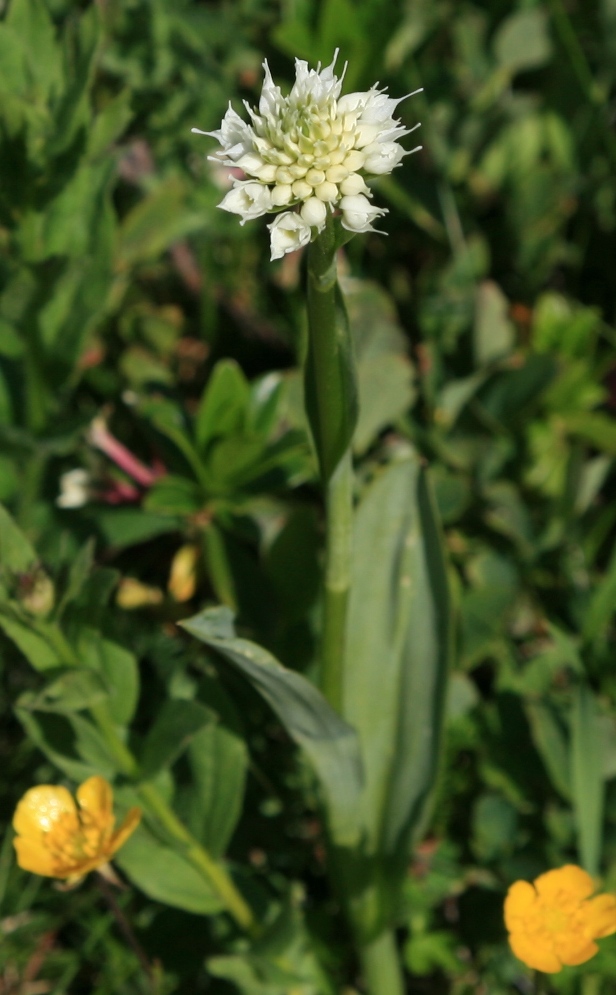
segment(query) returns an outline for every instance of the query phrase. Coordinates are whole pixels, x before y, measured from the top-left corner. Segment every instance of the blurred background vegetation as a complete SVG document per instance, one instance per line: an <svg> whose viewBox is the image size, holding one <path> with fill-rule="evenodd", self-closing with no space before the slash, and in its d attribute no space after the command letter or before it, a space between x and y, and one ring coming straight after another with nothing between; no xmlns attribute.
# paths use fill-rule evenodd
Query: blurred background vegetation
<svg viewBox="0 0 616 995"><path fill-rule="evenodd" d="M228 852L266 907L290 880L304 881L308 931L335 976L349 956L335 933L336 912L325 883L317 808L298 803L297 784L306 777L272 717L239 680L207 671L208 691L195 690L204 655L180 637L174 623L208 601L229 604L244 630L290 666L309 672L313 664L319 573L320 511L315 471L303 420L298 371L305 332L300 254L271 265L263 223L246 225L218 210L227 174L205 160L212 144L189 129L216 129L229 101L256 103L265 56L277 81L293 81L293 56L328 63L336 46L349 64L344 89L366 89L378 79L394 96L425 87L399 109L405 124L421 120L423 149L374 186L389 235L355 238L341 263L360 363L362 416L354 443L360 480L410 445L429 462L449 552L459 625L449 699L446 753L433 819L408 875L406 913L400 926L411 993L530 993L530 975L507 951L501 909L508 884L570 861L581 862L616 888L616 681L613 614L616 601L616 134L616 0L321 0L99 0L11 0L0 7L0 497L36 546L41 564L35 572L0 579L21 612L43 617L61 597L68 605L94 562L88 589L69 609L138 660L143 684L135 737L164 700L202 694L221 716L235 760L214 848ZM0 851L0 993L131 993L150 990L93 884L67 894L15 868L9 832ZM173 909L132 889L118 896L149 956L161 960L160 992L276 995L284 990L263 964L248 964L226 919ZM6 827L22 791L71 770L53 755L43 707L23 702L39 686L11 614L1 613L0 802ZM608 993L616 981L616 943L608 940L596 961L552 979L552 991ZM186 788L185 813L195 832L209 833ZM137 476L127 473L111 437L140 461ZM176 771L176 804L190 778L185 757Z"/></svg>

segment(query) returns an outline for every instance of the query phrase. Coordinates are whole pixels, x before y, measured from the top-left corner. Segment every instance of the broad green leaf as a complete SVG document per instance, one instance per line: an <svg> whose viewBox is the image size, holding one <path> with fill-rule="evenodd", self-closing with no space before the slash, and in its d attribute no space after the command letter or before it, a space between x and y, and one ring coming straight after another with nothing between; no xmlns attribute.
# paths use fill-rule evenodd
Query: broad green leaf
<svg viewBox="0 0 616 995"><path fill-rule="evenodd" d="M514 330L508 315L509 305L505 295L494 281L486 280L481 282L477 289L474 331L474 348L477 365L482 367L508 354L514 345Z"/></svg>
<svg viewBox="0 0 616 995"><path fill-rule="evenodd" d="M25 623L9 616L4 612L0 610L0 627L5 633L17 646L35 670L42 671L62 667L63 661L52 644L44 635Z"/></svg>
<svg viewBox="0 0 616 995"><path fill-rule="evenodd" d="M88 138L88 154L94 157L104 153L122 135L133 115L130 105L132 94L130 88L122 91L109 101L94 119Z"/></svg>
<svg viewBox="0 0 616 995"><path fill-rule="evenodd" d="M181 623L182 627L238 669L272 708L291 737L304 751L320 781L325 796L328 819L333 839L341 846L350 846L358 842L361 835L360 799L362 786L362 767L357 737L353 729L337 715L318 690L301 675L285 668L268 652L256 644L234 636L233 614L227 607L207 610Z"/></svg>
<svg viewBox="0 0 616 995"><path fill-rule="evenodd" d="M28 67L31 83L35 85L43 99L48 100L53 90L60 91L62 84L62 69L60 49L56 42L53 23L44 0L11 0L5 24L25 42L28 56Z"/></svg>
<svg viewBox="0 0 616 995"><path fill-rule="evenodd" d="M413 383L414 373L408 354L408 341L398 323L393 300L372 282L343 278L340 283L345 295L357 358L359 405L359 416L353 440L354 451L363 453L374 441L379 432L393 423L409 410L415 395Z"/></svg>
<svg viewBox="0 0 616 995"><path fill-rule="evenodd" d="M76 655L85 666L99 673L109 693L108 707L113 720L119 725L128 725L137 706L139 690L139 674L137 660L131 652L120 645L103 637L98 629L83 623L77 629Z"/></svg>
<svg viewBox="0 0 616 995"><path fill-rule="evenodd" d="M0 317L0 355L14 359L19 357L23 354L24 348L24 343L18 332L12 324Z"/></svg>
<svg viewBox="0 0 616 995"><path fill-rule="evenodd" d="M368 832L367 851L407 862L412 840L425 820L438 767L451 635L449 597L441 539L425 474L414 457L387 466L369 486L357 511L354 532L354 560L347 629L343 715L359 732L366 772L366 787L363 810Z"/></svg>
<svg viewBox="0 0 616 995"><path fill-rule="evenodd" d="M472 819L472 838L471 845L474 852L481 861L488 861L505 856L513 850L518 828L518 814L514 806L501 795L493 793L483 793L477 800L473 808Z"/></svg>
<svg viewBox="0 0 616 995"><path fill-rule="evenodd" d="M45 148L46 159L58 157L60 170L64 164L60 157L70 149L74 153L75 147L80 150L85 141L85 133L90 127L92 115L90 96L98 63L97 57L102 39L102 18L100 10L96 5L90 5L81 11L78 19L73 22L72 45L63 47L65 74L68 84L51 106L53 121Z"/></svg>
<svg viewBox="0 0 616 995"><path fill-rule="evenodd" d="M68 605L78 597L84 585L92 570L94 563L94 540L88 540L82 547L71 562L63 591L55 612L55 617L60 618Z"/></svg>
<svg viewBox="0 0 616 995"><path fill-rule="evenodd" d="M582 633L585 641L595 646L599 646L609 638L609 628L613 621L616 602L616 546L615 546L603 577L599 580L592 593L587 610L585 610Z"/></svg>
<svg viewBox="0 0 616 995"><path fill-rule="evenodd" d="M554 788L567 800L571 800L571 781L570 760L566 735L556 713L547 701L526 700L525 709L529 723L533 742L543 762Z"/></svg>
<svg viewBox="0 0 616 995"><path fill-rule="evenodd" d="M0 504L0 568L13 574L27 573L37 561L37 556L32 546L4 507Z"/></svg>
<svg viewBox="0 0 616 995"><path fill-rule="evenodd" d="M178 516L194 514L204 506L204 496L203 489L194 481L185 477L172 474L166 474L159 479L148 492L144 502L144 507L150 512L161 512Z"/></svg>
<svg viewBox="0 0 616 995"><path fill-rule="evenodd" d="M27 735L60 771L72 780L80 782L97 773L111 780L115 773L115 764L108 754L105 745L96 729L86 720L74 715L70 717L51 713L36 713L17 707L15 712Z"/></svg>
<svg viewBox="0 0 616 995"><path fill-rule="evenodd" d="M221 856L225 850L241 813L248 762L248 754L246 744L240 733L238 720L232 703L216 680L204 677L200 686L200 696L218 713L217 720L211 722L195 734L188 748L188 757L194 782L190 805L190 828L215 858Z"/></svg>
<svg viewBox="0 0 616 995"><path fill-rule="evenodd" d="M494 51L501 66L513 74L519 71L534 69L543 65L550 59L552 49L546 13L538 7L532 9L522 10L513 13L502 22L494 38Z"/></svg>
<svg viewBox="0 0 616 995"><path fill-rule="evenodd" d="M565 427L574 435L579 437L599 449L611 455L616 455L616 424L613 418L606 414L595 412L562 412L562 420Z"/></svg>
<svg viewBox="0 0 616 995"><path fill-rule="evenodd" d="M108 697L108 691L103 680L96 672L84 669L71 669L53 680L40 691L23 693L18 699L17 707L23 710L52 712L60 714L83 710L99 703Z"/></svg>
<svg viewBox="0 0 616 995"><path fill-rule="evenodd" d="M128 725L133 717L138 703L139 693L139 670L137 660L134 654L122 646L110 640L99 637L98 648L99 670L109 691L109 708L111 716L118 725Z"/></svg>
<svg viewBox="0 0 616 995"><path fill-rule="evenodd" d="M218 362L214 368L202 396L195 420L195 436L198 447L202 453L210 442L217 438L237 434L243 430L250 393L249 386L244 375L236 362L224 359Z"/></svg>
<svg viewBox="0 0 616 995"><path fill-rule="evenodd" d="M119 549L145 542L157 536L175 532L181 523L172 516L148 512L140 509L122 508L109 510L97 511L92 514L92 518L102 533L105 540L112 548Z"/></svg>
<svg viewBox="0 0 616 995"><path fill-rule="evenodd" d="M117 256L118 266L128 267L156 258L172 244L197 229L202 229L206 221L206 216L187 204L187 187L179 177L170 177L141 200L125 217L118 234Z"/></svg>
<svg viewBox="0 0 616 995"><path fill-rule="evenodd" d="M172 699L164 703L144 741L141 757L141 767L144 778L151 779L163 768L171 766L186 749L195 735L214 720L214 712L194 700Z"/></svg>
<svg viewBox="0 0 616 995"><path fill-rule="evenodd" d="M250 394L248 408L246 415L246 425L247 429L260 435L266 437L271 433L275 426L279 413L280 402L283 394L283 378L280 372L271 372L253 382L250 386Z"/></svg>
<svg viewBox="0 0 616 995"><path fill-rule="evenodd" d="M570 756L572 793L577 833L577 841L580 863L591 876L596 877L599 872L603 834L604 789L603 770L603 742L597 706L593 692L584 684L579 684L574 693L571 718L571 752Z"/></svg>
<svg viewBox="0 0 616 995"><path fill-rule="evenodd" d="M221 901L202 876L189 861L178 852L163 844L142 824L114 857L114 861L136 886L150 898L170 906L200 915L209 915L219 912L222 907Z"/></svg>

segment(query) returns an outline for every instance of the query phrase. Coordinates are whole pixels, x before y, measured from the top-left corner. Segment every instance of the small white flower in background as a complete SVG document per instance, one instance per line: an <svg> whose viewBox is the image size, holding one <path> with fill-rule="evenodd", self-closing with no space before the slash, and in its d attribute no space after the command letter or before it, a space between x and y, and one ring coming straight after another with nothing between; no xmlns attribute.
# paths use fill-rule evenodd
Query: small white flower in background
<svg viewBox="0 0 616 995"><path fill-rule="evenodd" d="M91 482L90 475L84 468L76 468L62 474L60 478L60 493L56 500L56 506L67 509L80 507L84 505L88 502L90 495L90 486Z"/></svg>
<svg viewBox="0 0 616 995"><path fill-rule="evenodd" d="M247 123L229 106L219 130L212 132L192 131L216 138L222 147L209 159L243 172L245 179L234 179L232 188L218 206L241 217L241 224L270 212L278 213L270 225L272 260L307 244L325 226L328 211L340 210L342 226L352 232L375 231L372 221L388 212L370 205L372 193L364 178L388 174L408 155L422 147L405 151L398 141L416 129L405 129L393 115L398 104L407 97L392 99L376 85L369 90L340 96L344 72L339 80L333 72L338 53L337 49L331 66L309 70L307 62L296 59L296 81L286 98L272 80L268 64L264 62L265 76L258 111L245 104L251 123Z"/></svg>

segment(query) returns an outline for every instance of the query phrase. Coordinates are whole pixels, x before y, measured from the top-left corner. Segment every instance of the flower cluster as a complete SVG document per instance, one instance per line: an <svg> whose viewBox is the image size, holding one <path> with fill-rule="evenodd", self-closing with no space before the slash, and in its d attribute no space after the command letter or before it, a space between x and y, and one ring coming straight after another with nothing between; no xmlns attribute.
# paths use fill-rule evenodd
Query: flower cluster
<svg viewBox="0 0 616 995"><path fill-rule="evenodd" d="M243 178L235 177L232 188L219 205L222 209L240 215L242 223L275 211L278 215L270 225L272 260L309 243L325 226L328 211L340 210L342 226L351 232L373 231L372 222L387 212L370 204L371 192L364 178L390 173L407 153L397 141L415 129L406 129L393 116L396 106L405 98L393 99L375 85L370 90L340 96L344 73L339 80L334 73L337 50L333 62L324 69L309 70L307 62L296 59L296 81L287 97L272 80L268 64L264 62L265 78L257 111L245 103L251 123L247 123L229 106L219 130L212 132L192 131L216 138L222 148L209 158L240 171Z"/></svg>
<svg viewBox="0 0 616 995"><path fill-rule="evenodd" d="M593 878L576 865L567 865L561 868L549 871L538 877L533 884L518 880L509 889L505 903L505 921L509 934L509 943L514 954L531 968L547 973L558 973L564 965L574 966L584 963L599 951L595 940L616 933L616 896L609 894L602 894L591 897L596 890Z"/></svg>
<svg viewBox="0 0 616 995"><path fill-rule="evenodd" d="M93 776L80 785L76 793L77 804L67 789L61 786L41 785L28 790L17 806L13 820L16 836L14 842L18 864L23 869L44 876L66 879L73 884L91 870L104 867L137 827L142 816L139 808L130 809L121 825L114 832L113 795L111 785L101 776Z"/></svg>

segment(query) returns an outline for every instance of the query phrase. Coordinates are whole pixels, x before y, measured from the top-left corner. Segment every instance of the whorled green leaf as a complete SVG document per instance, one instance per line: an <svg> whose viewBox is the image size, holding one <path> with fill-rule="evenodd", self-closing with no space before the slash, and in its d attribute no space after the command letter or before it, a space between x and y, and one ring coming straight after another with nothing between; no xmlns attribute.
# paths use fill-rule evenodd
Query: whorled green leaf
<svg viewBox="0 0 616 995"><path fill-rule="evenodd" d="M220 911L222 906L219 898L190 862L180 853L162 843L142 824L115 856L114 861L133 883L150 898L179 909L196 914L209 915Z"/></svg>
<svg viewBox="0 0 616 995"><path fill-rule="evenodd" d="M358 842L362 833L361 816L362 767L357 736L353 728L340 718L317 689L301 675L285 668L266 650L254 643L234 635L233 614L227 607L206 610L180 623L184 629L217 652L243 674L274 711L293 740L303 749L319 780L325 796L328 820L333 839L341 846L351 846Z"/></svg>

